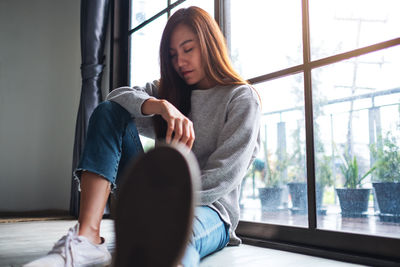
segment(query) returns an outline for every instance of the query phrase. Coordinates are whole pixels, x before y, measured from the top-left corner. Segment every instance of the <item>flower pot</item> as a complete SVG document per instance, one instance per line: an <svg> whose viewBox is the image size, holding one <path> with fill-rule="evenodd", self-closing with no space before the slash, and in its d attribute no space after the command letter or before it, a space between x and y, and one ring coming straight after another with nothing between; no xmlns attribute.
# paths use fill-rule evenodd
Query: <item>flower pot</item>
<svg viewBox="0 0 400 267"><path fill-rule="evenodd" d="M307 206L308 208L307 201L307 184L305 183L298 183L294 182L292 183L288 183L289 192L291 197L292 207L291 211L295 213L307 213Z"/></svg>
<svg viewBox="0 0 400 267"><path fill-rule="evenodd" d="M291 198L292 203L292 207L291 211L294 213L307 213L308 211L307 192L307 183L297 182L298 183L294 182L292 183L288 183L289 191ZM318 184L317 183L316 188L317 188L316 193L317 213L322 214L326 212L326 211L322 209L323 189L323 187Z"/></svg>
<svg viewBox="0 0 400 267"><path fill-rule="evenodd" d="M274 211L279 210L281 203L282 188L276 187L268 187L264 188L258 188L259 194L259 198L261 202L261 206L263 211Z"/></svg>
<svg viewBox="0 0 400 267"><path fill-rule="evenodd" d="M365 216L368 209L368 203L369 199L370 189L356 189L340 188L336 188L336 192L338 196L340 204L342 216L347 217L361 217Z"/></svg>
<svg viewBox="0 0 400 267"><path fill-rule="evenodd" d="M383 182L381 183L373 183L373 186L377 200L378 205L380 210L379 216L382 221L400 222L400 183L388 182Z"/></svg>

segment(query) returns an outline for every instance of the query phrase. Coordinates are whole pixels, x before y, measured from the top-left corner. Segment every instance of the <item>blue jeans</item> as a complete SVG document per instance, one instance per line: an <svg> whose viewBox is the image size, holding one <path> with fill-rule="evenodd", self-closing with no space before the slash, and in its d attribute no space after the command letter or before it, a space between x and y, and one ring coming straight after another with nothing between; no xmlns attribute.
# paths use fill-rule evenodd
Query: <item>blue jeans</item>
<svg viewBox="0 0 400 267"><path fill-rule="evenodd" d="M216 211L207 206L200 206L195 208L195 215L191 239L188 245L184 256L181 262L186 267L193 267L198 266L202 258L225 247L229 241L229 228L221 219Z"/></svg>
<svg viewBox="0 0 400 267"><path fill-rule="evenodd" d="M143 153L143 149L135 123L131 116L125 109L115 102L109 101L105 101L98 105L91 116L89 123L85 146L84 150L77 168L75 172L76 177L79 179L82 171L89 171L95 173L108 180L114 189L120 184L123 170L131 160ZM228 226L224 223L216 212L209 207L205 206L196 207L192 235L184 256L181 263L186 267L198 266L201 258L225 247L229 240Z"/></svg>
<svg viewBox="0 0 400 267"><path fill-rule="evenodd" d="M125 166L133 159L143 153L143 149L136 126L129 113L116 102L106 101L99 104L93 112L89 120L88 129L84 149L79 163L75 172L75 176L79 179L82 171L87 171L95 173L107 179L111 184L112 189L115 189L117 184L121 184L122 173Z"/></svg>

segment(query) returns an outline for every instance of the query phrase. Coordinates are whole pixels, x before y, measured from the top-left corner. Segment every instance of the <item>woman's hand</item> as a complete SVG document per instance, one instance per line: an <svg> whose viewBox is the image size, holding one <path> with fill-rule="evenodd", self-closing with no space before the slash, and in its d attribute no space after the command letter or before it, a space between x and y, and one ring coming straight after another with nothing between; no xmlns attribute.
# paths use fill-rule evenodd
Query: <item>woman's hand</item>
<svg viewBox="0 0 400 267"><path fill-rule="evenodd" d="M166 143L183 143L190 149L192 148L195 138L193 123L176 108L176 107L166 100L160 100L151 98L145 101L142 106L142 112L145 114L156 114L161 115L163 119L167 122Z"/></svg>

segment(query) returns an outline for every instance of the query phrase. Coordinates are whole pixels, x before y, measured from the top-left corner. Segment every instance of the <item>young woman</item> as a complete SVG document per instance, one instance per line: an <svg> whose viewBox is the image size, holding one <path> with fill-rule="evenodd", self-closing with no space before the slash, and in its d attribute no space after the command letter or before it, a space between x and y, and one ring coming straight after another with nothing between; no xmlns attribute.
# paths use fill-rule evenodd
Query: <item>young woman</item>
<svg viewBox="0 0 400 267"><path fill-rule="evenodd" d="M160 80L142 87L123 87L114 90L107 96L107 100L98 106L91 117L84 153L76 173L80 179L81 203L79 222L69 233L58 242L48 256L33 262L29 266L45 266L44 263L59 262L50 266L72 266L83 263L98 262L109 263L111 257L100 234L100 223L107 199L111 191L122 184L119 177L127 163L135 158L141 158L142 149L138 133L163 141L168 144L182 144L191 150L196 158L201 172L200 179L200 186L196 192L197 198L192 233L183 257L176 259L185 267L198 266L200 259L213 252L221 249L227 245L239 245L240 241L235 232L239 219L239 192L241 181L257 152L259 144L260 104L258 94L233 69L229 59L224 38L217 24L208 13L197 7L177 10L169 19L163 33L160 46ZM153 157L142 157L142 165L152 165L156 169L163 165L168 157L160 153ZM149 220L147 228L154 228L162 240L164 223L172 218L159 217L159 220ZM178 166L172 162L168 172L183 176ZM147 222L140 214L136 214L139 221ZM142 174L136 180L146 180L146 174ZM154 214L164 211L154 206ZM160 257L155 250L153 257ZM122 176L124 180L132 178L128 176ZM144 192L143 196L153 194Z"/></svg>

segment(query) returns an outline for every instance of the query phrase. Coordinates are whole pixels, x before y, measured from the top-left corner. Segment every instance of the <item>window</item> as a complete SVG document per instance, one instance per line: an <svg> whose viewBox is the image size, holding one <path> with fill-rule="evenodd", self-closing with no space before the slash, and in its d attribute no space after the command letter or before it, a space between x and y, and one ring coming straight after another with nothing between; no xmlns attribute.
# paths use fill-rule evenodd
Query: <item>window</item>
<svg viewBox="0 0 400 267"><path fill-rule="evenodd" d="M302 63L302 58L301 53L302 49L301 20L301 2L296 0L290 0L283 3L280 1L270 1L249 0L245 1L229 1L230 5L226 7L229 13L229 42L231 50L231 57L235 67L244 78L252 78L281 69L291 67Z"/></svg>
<svg viewBox="0 0 400 267"><path fill-rule="evenodd" d="M375 242L400 244L400 191L390 193L389 187L400 190L400 175L397 175L400 164L400 79L397 73L400 63L400 21L393 11L400 7L398 1L255 1L243 3L230 2L227 19L231 20L227 37L230 44L232 57L242 74L253 83L260 92L263 103L263 148L243 183L241 202L242 214L242 223L239 227L240 234L252 238L284 241L330 249L339 249L381 255L396 252L387 245L384 252L378 252L371 249L361 249L360 238L372 247ZM382 181L398 181L382 188ZM389 200L384 200L380 193L391 196ZM346 199L346 192L350 192L350 203ZM344 190L344 186L357 189ZM391 208L383 207L387 202ZM355 245L344 245L350 241Z"/></svg>
<svg viewBox="0 0 400 267"><path fill-rule="evenodd" d="M244 78L249 80L259 92L263 101L262 136L262 149L242 183L240 202L242 212L238 232L246 242L372 265L382 265L400 261L397 251L400 243L400 79L398 73L400 66L400 18L397 13L400 8L400 2L396 0L352 0L328 1L306 0L269 1L257 0L238 1L222 0L153 1L131 0L129 39L130 44L129 73L131 85L140 85L159 78L158 49L162 31L169 15L179 8L194 5L200 6L215 16L223 29L234 66ZM350 194L353 200L346 204L342 188L354 186ZM389 200L385 200L380 194L389 195ZM353 198L362 191L360 199ZM399 190L389 194L390 189Z"/></svg>
<svg viewBox="0 0 400 267"><path fill-rule="evenodd" d="M398 175L399 166L394 170L389 170L380 163L378 157L387 157L387 155L375 155L375 150L384 149L384 154L389 153L386 147L390 145L393 150L399 152L399 124L400 78L396 71L400 68L400 45L357 57L312 70L314 97L314 140L318 142L318 146L315 150L316 160L316 182L326 180L326 175L330 175L336 188L328 188L325 203L321 203L327 210L327 214L320 214L317 219L319 228L355 232L365 234L400 238L400 218L397 212L384 212L382 197L375 187L384 181L377 170L370 175L364 176L372 168L379 169L383 168L390 173L391 179ZM356 178L357 190L347 190L341 189L349 179ZM389 209L398 210L397 206L400 201L400 196L396 192L390 201L394 201ZM400 154L389 163L399 165ZM362 193L365 199L364 208L356 206L362 203ZM358 169L358 177L354 177L354 173L348 171ZM390 144L384 141L389 135ZM346 191L351 194L349 203ZM360 194L360 199L355 199L356 194ZM341 221L337 220L341 213Z"/></svg>

